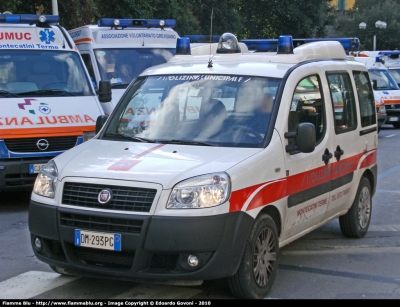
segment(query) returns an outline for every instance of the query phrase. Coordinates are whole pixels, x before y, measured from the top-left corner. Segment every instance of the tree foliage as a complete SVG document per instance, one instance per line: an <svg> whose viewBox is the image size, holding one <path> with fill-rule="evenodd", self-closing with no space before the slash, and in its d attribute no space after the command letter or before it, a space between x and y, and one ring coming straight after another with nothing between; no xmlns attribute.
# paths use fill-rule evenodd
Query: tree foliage
<svg viewBox="0 0 400 307"><path fill-rule="evenodd" d="M352 13L352 19L342 20L338 25L338 29L342 36L355 37L359 37L361 44L361 49L366 50L373 50L373 37L376 36L376 50L382 50L395 49L400 47L400 43L398 34L400 29L400 0L356 0ZM387 23L386 29L379 29L375 27L375 23L380 20ZM365 30L358 29L361 22L365 22L367 26Z"/></svg>
<svg viewBox="0 0 400 307"><path fill-rule="evenodd" d="M318 0L299 0L295 1L289 0L242 0L239 6L239 11L243 18L244 27L240 32L241 38L276 38L281 35L290 35L294 38L319 37L325 37L326 33L326 26L332 22L333 12L333 8L330 4L330 1Z"/></svg>

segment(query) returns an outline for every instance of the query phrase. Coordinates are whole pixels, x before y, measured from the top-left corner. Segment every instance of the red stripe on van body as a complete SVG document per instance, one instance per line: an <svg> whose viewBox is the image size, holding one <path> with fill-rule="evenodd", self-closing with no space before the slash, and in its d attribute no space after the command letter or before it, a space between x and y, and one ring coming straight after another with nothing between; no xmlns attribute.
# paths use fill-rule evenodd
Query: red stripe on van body
<svg viewBox="0 0 400 307"><path fill-rule="evenodd" d="M330 164L330 165L321 167L284 178L281 180L267 182L244 188L239 190L233 191L230 200L230 212L238 211L242 210L243 206L247 200L260 186L265 185L250 201L250 203L246 210L247 211L260 207L286 197L314 187L332 180L346 175L356 170L360 160L365 156L365 158L360 165L360 169L372 166L376 163L377 150L375 149L368 152L362 153Z"/></svg>
<svg viewBox="0 0 400 307"><path fill-rule="evenodd" d="M165 144L160 144L143 152L135 156L130 159L122 159L116 162L106 169L109 170L124 171L128 171L134 166L141 162L141 160L134 160L132 159L137 159L144 156L161 147L165 146Z"/></svg>

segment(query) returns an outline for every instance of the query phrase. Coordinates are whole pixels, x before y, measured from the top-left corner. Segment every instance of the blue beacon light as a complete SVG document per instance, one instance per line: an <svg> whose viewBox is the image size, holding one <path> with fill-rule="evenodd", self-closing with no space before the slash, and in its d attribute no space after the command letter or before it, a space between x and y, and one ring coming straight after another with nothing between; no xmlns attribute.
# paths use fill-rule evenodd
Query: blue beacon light
<svg viewBox="0 0 400 307"><path fill-rule="evenodd" d="M59 21L59 16L57 15L45 15L23 14L0 14L0 23L15 23L13 24L22 23L20 24L25 23L31 24L38 23L58 23Z"/></svg>
<svg viewBox="0 0 400 307"><path fill-rule="evenodd" d="M176 48L176 55L191 55L190 43L190 39L187 37L182 37L177 39Z"/></svg>
<svg viewBox="0 0 400 307"><path fill-rule="evenodd" d="M166 27L168 28L172 28L176 26L176 20L149 19L128 19L108 18L102 18L98 20L98 27L126 27L149 28L162 28Z"/></svg>
<svg viewBox="0 0 400 307"><path fill-rule="evenodd" d="M278 40L277 54L293 54L293 41L292 36L280 36Z"/></svg>

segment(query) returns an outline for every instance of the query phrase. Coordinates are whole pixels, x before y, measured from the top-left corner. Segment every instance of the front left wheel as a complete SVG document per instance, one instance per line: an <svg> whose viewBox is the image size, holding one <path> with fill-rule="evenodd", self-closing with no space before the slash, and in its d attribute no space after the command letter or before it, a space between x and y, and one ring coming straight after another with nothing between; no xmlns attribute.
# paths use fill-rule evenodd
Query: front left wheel
<svg viewBox="0 0 400 307"><path fill-rule="evenodd" d="M268 214L262 214L256 219L249 235L241 261L237 272L233 276L228 278L228 283L231 293L239 298L246 299L262 299L266 297L270 290L276 276L278 263L279 246L278 233L276 225L273 219Z"/></svg>

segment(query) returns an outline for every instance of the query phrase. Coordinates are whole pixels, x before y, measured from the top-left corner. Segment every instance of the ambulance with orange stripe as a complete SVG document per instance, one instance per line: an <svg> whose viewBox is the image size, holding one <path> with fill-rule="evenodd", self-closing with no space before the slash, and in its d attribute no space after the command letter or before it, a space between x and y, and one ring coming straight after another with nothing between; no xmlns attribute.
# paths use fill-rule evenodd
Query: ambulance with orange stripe
<svg viewBox="0 0 400 307"><path fill-rule="evenodd" d="M374 76L371 76L372 81L376 79L376 87L375 92L380 93L381 99L381 103L385 105L387 117L385 123L391 125L395 128L400 128L400 62L399 58L400 52L399 50L388 50L384 51L360 51L357 55L357 59L360 61L364 61L370 63L370 67L375 68L374 72L375 72Z"/></svg>
<svg viewBox="0 0 400 307"><path fill-rule="evenodd" d="M36 15L0 14L0 191L9 190L32 189L35 178L42 167L51 159L61 153L80 144L94 135L96 118L104 113L95 92L84 64L73 42L64 28L58 25L58 15Z"/></svg>
<svg viewBox="0 0 400 307"><path fill-rule="evenodd" d="M192 53L189 38L178 38L176 56L166 63L149 68L131 83L108 119L105 115L98 118L96 128L99 133L91 140L53 159L39 174L31 197L29 212L29 227L32 247L36 257L60 274L189 285L199 285L205 280L219 279L226 280L233 295L238 298L261 299L267 296L276 276L281 248L333 219L338 219L342 233L349 238L362 238L367 233L371 219L372 201L377 182L377 120L372 88L367 68L346 54L340 43L332 41L314 42L293 48L292 36L281 36L276 53L244 53L233 33L224 33L216 49L207 46Z"/></svg>
<svg viewBox="0 0 400 307"><path fill-rule="evenodd" d="M159 64L164 63L174 55L178 33L173 30L176 24L176 20L168 19L135 19L103 18L98 20L97 25L87 25L74 29L68 31L77 46L92 79L95 85L98 85L101 80L108 80L111 82L112 94L112 101L108 103L103 103L102 106L106 114L110 114L131 81L147 68Z"/></svg>

